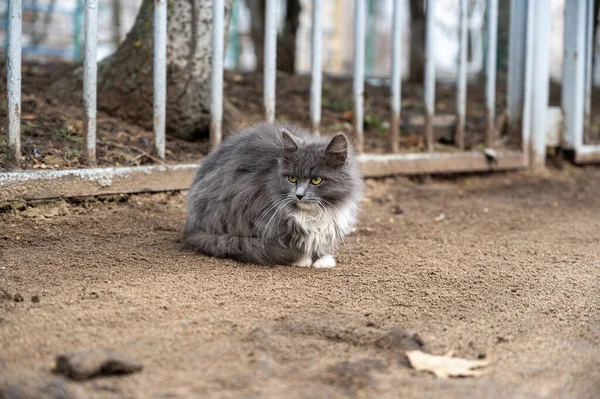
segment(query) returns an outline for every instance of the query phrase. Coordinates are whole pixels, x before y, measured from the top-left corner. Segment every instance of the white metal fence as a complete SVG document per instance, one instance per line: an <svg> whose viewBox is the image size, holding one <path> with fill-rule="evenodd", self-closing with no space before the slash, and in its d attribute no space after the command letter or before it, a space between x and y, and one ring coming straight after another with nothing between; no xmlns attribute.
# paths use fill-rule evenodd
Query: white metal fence
<svg viewBox="0 0 600 399"><path fill-rule="evenodd" d="M600 162L600 145L592 145L585 142L585 132L591 128L590 118L591 106L593 45L594 41L593 34L595 16L594 15L594 0L583 0L579 1L567 1L565 5L565 56L563 68L562 104L564 116L563 147L573 151L575 155L575 161L580 163L595 162Z"/></svg>
<svg viewBox="0 0 600 399"><path fill-rule="evenodd" d="M511 0L507 111L510 129L521 134L521 150L502 150L493 147L497 139L496 122L496 59L498 0L487 0L487 21L488 55L485 74L485 100L487 115L484 151L464 151L466 107L467 41L467 0L460 0L460 52L456 96L456 131L454 139L458 152L436 152L433 132L435 112L435 42L432 38L434 0L427 0L424 96L424 127L425 151L420 153L398 153L398 142L401 113L401 2L396 0L393 15L394 27L392 43L390 153L382 155L363 153L363 120L364 106L365 0L355 0L354 36L353 125L355 143L365 176L381 176L399 174L464 172L502 170L543 166L546 153L546 124L548 105L550 26L550 3L546 0ZM21 13L21 0L9 0L7 89L8 93L8 150L5 167L11 171L0 174L0 200L183 189L189 186L198 164L100 168L54 171L20 171ZM600 161L600 146L584 144L584 130L588 127L590 105L593 14L593 0L568 0L565 9L565 59L563 84L564 148L574 151L576 162ZM96 163L96 80L97 0L85 0L84 96L84 140L86 160L91 167ZM154 131L156 152L160 158L165 158L167 0L154 0ZM221 143L223 108L224 0L213 0L211 117L210 144L215 147ZM275 121L276 48L277 30L275 15L277 0L266 0L264 63L264 108L266 121ZM320 134L322 75L322 27L321 14L322 0L313 0L312 58L310 111L313 134Z"/></svg>

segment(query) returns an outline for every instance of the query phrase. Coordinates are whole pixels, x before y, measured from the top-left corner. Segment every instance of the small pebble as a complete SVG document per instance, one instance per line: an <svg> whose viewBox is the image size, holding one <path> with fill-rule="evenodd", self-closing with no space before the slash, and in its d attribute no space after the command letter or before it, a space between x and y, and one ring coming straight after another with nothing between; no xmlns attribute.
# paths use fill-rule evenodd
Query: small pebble
<svg viewBox="0 0 600 399"><path fill-rule="evenodd" d="M31 301L34 303L39 303L40 301L40 297L38 295L34 295L31 297Z"/></svg>
<svg viewBox="0 0 600 399"><path fill-rule="evenodd" d="M13 297L14 302L23 302L24 300L23 296L17 293L18 294L14 294Z"/></svg>

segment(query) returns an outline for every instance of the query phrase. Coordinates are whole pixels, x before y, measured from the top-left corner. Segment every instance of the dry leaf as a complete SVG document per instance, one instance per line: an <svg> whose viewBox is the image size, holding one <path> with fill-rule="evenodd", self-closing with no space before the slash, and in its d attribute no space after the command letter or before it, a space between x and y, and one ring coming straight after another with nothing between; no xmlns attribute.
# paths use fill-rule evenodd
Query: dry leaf
<svg viewBox="0 0 600 399"><path fill-rule="evenodd" d="M416 370L421 371L429 371L439 378L458 377L478 377L484 374L485 370L476 370L491 365L491 360L471 360L459 358L454 358L449 354L445 356L436 356L417 350L412 351L407 351L406 354L412 367Z"/></svg>

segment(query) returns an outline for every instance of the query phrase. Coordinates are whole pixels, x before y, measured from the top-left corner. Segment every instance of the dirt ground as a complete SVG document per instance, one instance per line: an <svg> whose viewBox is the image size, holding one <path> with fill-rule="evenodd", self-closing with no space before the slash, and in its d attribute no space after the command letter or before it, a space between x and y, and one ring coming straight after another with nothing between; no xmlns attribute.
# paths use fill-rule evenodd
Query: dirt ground
<svg viewBox="0 0 600 399"><path fill-rule="evenodd" d="M565 167L542 178L520 173L418 181L401 178L370 182L359 226L338 252L338 268L324 270L287 267L261 267L201 256L182 248L180 236L185 214L184 193L125 196L70 201L4 205L0 217L0 366L0 386L8 383L35 386L57 378L77 397L110 398L212 398L339 398L343 397L412 398L600 398L600 168ZM50 372L55 355L101 346L131 356L145 365L141 373L82 382L64 381ZM438 355L452 350L457 357L493 359L489 373L481 378L443 380L409 368L404 351L416 348Z"/></svg>

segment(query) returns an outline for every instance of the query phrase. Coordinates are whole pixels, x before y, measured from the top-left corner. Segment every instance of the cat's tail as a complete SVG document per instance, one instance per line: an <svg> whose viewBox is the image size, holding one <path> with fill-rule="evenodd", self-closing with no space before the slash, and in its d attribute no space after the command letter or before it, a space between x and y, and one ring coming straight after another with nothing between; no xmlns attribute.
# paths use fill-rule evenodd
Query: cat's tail
<svg viewBox="0 0 600 399"><path fill-rule="evenodd" d="M292 264L300 258L301 254L283 245L277 241L271 240L265 240L254 237L243 237L220 234L221 235L212 234L199 230L186 231L183 238L187 246L203 254L220 258L230 258L241 262L268 265L278 264L281 265L288 265Z"/></svg>

